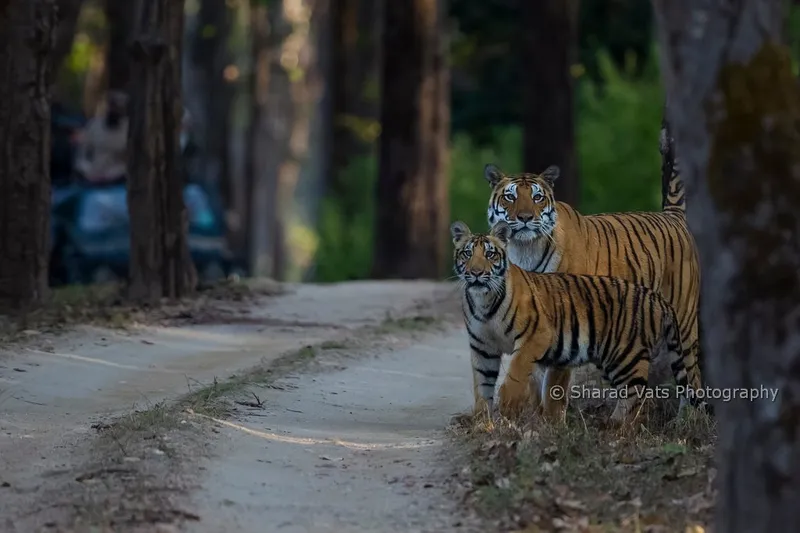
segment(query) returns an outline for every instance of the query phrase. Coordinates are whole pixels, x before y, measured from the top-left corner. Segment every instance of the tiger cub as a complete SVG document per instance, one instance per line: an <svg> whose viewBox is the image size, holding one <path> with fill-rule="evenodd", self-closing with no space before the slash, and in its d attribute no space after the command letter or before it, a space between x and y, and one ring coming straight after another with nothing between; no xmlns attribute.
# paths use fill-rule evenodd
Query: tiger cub
<svg viewBox="0 0 800 533"><path fill-rule="evenodd" d="M687 385L696 390L700 387L700 376L696 368L686 369L678 324L673 310L659 294L645 287L614 277L557 273L542 274L526 271L509 262L506 247L511 234L510 225L500 221L487 233L473 235L465 223L458 221L450 225L454 246L454 269L463 284L462 304L471 352L476 413L486 410L493 414L495 388L503 352L512 355L506 378L499 391L499 407L502 415L516 417L529 399L529 380L534 364L558 368L573 367L594 363L620 393L611 422L621 423L629 420L633 409L647 384L651 361L666 352L676 381L685 392L681 399L681 410L688 402L697 406L695 394L688 394Z"/></svg>

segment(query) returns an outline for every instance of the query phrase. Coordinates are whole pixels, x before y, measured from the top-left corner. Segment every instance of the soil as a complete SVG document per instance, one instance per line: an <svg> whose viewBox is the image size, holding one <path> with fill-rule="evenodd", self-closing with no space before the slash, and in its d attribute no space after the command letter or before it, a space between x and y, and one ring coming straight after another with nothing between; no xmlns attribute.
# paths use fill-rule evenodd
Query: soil
<svg viewBox="0 0 800 533"><path fill-rule="evenodd" d="M285 294L260 300L226 323L171 327L142 326L125 332L86 326L59 336L33 332L28 340L8 347L0 357L0 530L5 531L329 531L437 531L466 527L466 520L456 518L448 480L454 466L447 460L445 432L449 417L470 407L471 383L465 337L438 318L453 317L453 286L430 282L362 282L331 285L295 285ZM268 386L253 386L256 409L240 406L233 416L214 420L164 407L182 394L254 366L267 367L282 355L309 346L323 347L307 372L287 374ZM421 333L408 318L422 315L437 323L435 332ZM132 416L125 415L136 409L149 411Z"/></svg>

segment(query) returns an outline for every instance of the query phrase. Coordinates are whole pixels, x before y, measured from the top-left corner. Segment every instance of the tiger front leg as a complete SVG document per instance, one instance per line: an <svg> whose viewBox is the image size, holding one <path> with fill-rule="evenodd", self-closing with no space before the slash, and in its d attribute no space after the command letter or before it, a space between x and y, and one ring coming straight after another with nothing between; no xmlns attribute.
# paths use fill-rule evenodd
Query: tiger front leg
<svg viewBox="0 0 800 533"><path fill-rule="evenodd" d="M527 342L516 341L506 378L499 391L500 413L508 418L518 417L524 408L531 400L530 378L535 364L545 353L549 345L543 338L534 337Z"/></svg>
<svg viewBox="0 0 800 533"><path fill-rule="evenodd" d="M488 352L471 346L471 355L473 374L473 385L474 399L473 416L480 416L484 414L491 418L493 413L495 388L501 364L502 353Z"/></svg>

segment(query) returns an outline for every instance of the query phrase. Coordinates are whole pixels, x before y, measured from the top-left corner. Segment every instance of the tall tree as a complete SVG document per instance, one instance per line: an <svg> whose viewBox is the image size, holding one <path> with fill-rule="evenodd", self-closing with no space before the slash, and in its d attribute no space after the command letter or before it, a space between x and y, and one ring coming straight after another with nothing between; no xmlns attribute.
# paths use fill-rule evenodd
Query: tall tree
<svg viewBox="0 0 800 533"><path fill-rule="evenodd" d="M128 202L131 225L130 294L132 299L152 302L164 297L181 297L192 291L196 283L196 274L188 249L188 220L183 198L183 177L180 169L179 128L183 112L181 100L181 45L183 22L183 0L140 0L136 31L131 53L131 111L128 144Z"/></svg>
<svg viewBox="0 0 800 533"><path fill-rule="evenodd" d="M374 256L372 273L375 278L431 278L440 276L444 272L449 217L447 153L450 127L449 100L449 70L447 62L447 26L445 22L446 9L444 0L395 0L386 2L384 10L383 45L384 55L381 88L381 127Z"/></svg>
<svg viewBox="0 0 800 533"><path fill-rule="evenodd" d="M333 33L332 91L333 122L332 163L329 175L329 193L336 196L339 201L347 202L347 191L341 173L355 157L371 152L371 142L378 129L378 94L381 51L380 42L382 15L384 0L332 0Z"/></svg>
<svg viewBox="0 0 800 533"><path fill-rule="evenodd" d="M703 267L701 313L704 329L702 339L709 384L719 390L778 388L777 398L720 402L714 407L719 419L716 531L757 533L800 530L800 349L800 238L800 93L788 49L779 44L785 4L782 0L721 1L688 0L654 0L663 72L669 106L668 112L687 193L688 222L697 240Z"/></svg>
<svg viewBox="0 0 800 533"><path fill-rule="evenodd" d="M577 207L580 199L574 135L574 79L571 68L577 62L578 24L578 0L520 0L522 7L520 30L522 34L522 48L525 59L522 64L523 72L523 135L524 169L529 172L540 172L552 164L560 166L561 175L555 184L556 199Z"/></svg>
<svg viewBox="0 0 800 533"><path fill-rule="evenodd" d="M131 64L129 52L130 41L137 16L137 2L132 0L105 0L105 14L108 25L108 40L106 49L105 70L107 81L107 89L112 90L128 91Z"/></svg>
<svg viewBox="0 0 800 533"><path fill-rule="evenodd" d="M51 63L52 65L51 74L54 79L58 74L58 71L66 57L68 56L72 48L77 24L83 2L83 0L57 0L58 20Z"/></svg>
<svg viewBox="0 0 800 533"><path fill-rule="evenodd" d="M57 20L56 0L7 0L0 3L0 92L0 186L0 310L26 309L41 302L48 295L48 283L50 183L49 167L50 137L50 72Z"/></svg>
<svg viewBox="0 0 800 533"><path fill-rule="evenodd" d="M233 95L232 86L225 80L224 73L231 60L228 43L231 33L234 11L225 0L201 0L199 11L193 18L189 34L188 67L184 73L184 100L192 115L192 130L201 149L196 166L197 178L209 184L219 184L226 199L233 197L229 179L229 158L228 143L230 123L229 119Z"/></svg>
<svg viewBox="0 0 800 533"><path fill-rule="evenodd" d="M254 67L252 82L253 107L247 161L248 166L249 236L250 273L284 279L291 263L287 241L290 216L298 210L295 194L302 167L308 160L312 112L322 90L315 64L319 53L315 36L315 16L327 14L327 0L284 0L267 5L263 0L251 0L251 15Z"/></svg>

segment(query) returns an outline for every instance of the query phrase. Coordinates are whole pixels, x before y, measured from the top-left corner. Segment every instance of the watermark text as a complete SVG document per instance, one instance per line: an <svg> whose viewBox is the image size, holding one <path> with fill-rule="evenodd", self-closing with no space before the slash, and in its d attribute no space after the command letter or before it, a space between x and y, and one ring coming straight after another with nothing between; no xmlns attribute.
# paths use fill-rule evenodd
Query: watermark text
<svg viewBox="0 0 800 533"><path fill-rule="evenodd" d="M587 385L572 385L566 389L557 385L550 388L549 395L552 400L560 401L566 398L573 399L588 399L611 400L631 398L635 397L639 399L664 399L686 397L701 400L719 400L725 402L736 400L757 401L765 400L775 402L779 392L777 388L771 388L763 386L748 388L722 388L704 387L697 389L680 385L674 386L662 386L632 389L622 388L618 389L609 387L605 388Z"/></svg>

